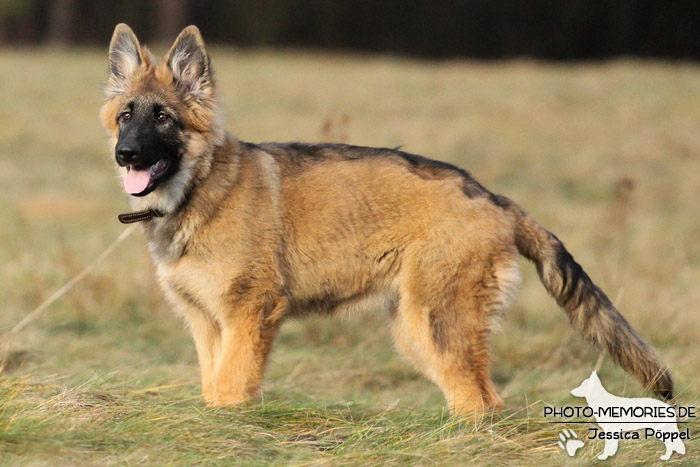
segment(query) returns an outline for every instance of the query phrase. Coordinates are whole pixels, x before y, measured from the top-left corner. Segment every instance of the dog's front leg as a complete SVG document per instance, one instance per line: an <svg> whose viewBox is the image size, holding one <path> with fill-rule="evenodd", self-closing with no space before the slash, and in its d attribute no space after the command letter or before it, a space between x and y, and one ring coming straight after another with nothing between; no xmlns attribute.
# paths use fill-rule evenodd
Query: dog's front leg
<svg viewBox="0 0 700 467"><path fill-rule="evenodd" d="M210 404L215 400L216 396L215 384L216 382L216 366L218 357L221 353L221 330L219 325L209 314L198 308L190 307L185 313L191 333L195 343L200 367L201 377L202 395L205 403Z"/></svg>
<svg viewBox="0 0 700 467"><path fill-rule="evenodd" d="M603 452L598 458L600 460L604 460L613 455L617 452L618 446L618 439L606 439Z"/></svg>
<svg viewBox="0 0 700 467"><path fill-rule="evenodd" d="M268 355L284 314L285 301L279 298L275 300L269 299L255 303L242 303L235 307L235 314L220 321L221 331L221 352L218 360L215 381L215 397L207 405L216 406L246 403L257 397L263 377Z"/></svg>

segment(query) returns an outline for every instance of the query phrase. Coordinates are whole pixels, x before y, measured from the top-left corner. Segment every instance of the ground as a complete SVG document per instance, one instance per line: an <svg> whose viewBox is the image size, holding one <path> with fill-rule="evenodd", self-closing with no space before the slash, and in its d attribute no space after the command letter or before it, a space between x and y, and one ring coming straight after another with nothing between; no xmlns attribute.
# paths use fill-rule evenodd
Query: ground
<svg viewBox="0 0 700 467"><path fill-rule="evenodd" d="M566 427L586 438L589 424L552 423L542 415L545 405L584 405L568 393L592 371L600 354L575 336L563 313L543 290L531 265L523 261L523 288L494 341L494 377L507 408L480 421L452 418L445 412L440 392L393 351L382 314L375 312L343 318L317 318L286 323L277 343L260 403L248 408L205 408L200 398L195 349L181 322L170 312L157 285L142 235L137 231L83 281L13 336L6 331L99 255L124 229L115 216L129 209L107 155L107 138L97 119L106 72L106 50L0 50L0 290L0 343L7 361L0 377L0 464L188 464L202 462L228 464L499 464L537 465L570 462L557 445L557 435ZM700 265L700 67L691 64L626 61L557 65L525 61L499 63L415 61L388 57L344 56L315 53L248 51L213 48L212 55L231 133L249 141L340 141L354 144L395 147L462 166L491 190L514 199L537 220L557 234L638 331L659 350L674 373L679 404L700 407L697 351ZM616 463L654 462L663 452L663 444L652 441L622 441ZM600 376L610 392L634 397L645 395L639 384L604 358ZM672 462L690 465L698 463L700 423L693 422L685 457L674 455ZM602 451L603 441L586 440L572 464L589 465Z"/></svg>

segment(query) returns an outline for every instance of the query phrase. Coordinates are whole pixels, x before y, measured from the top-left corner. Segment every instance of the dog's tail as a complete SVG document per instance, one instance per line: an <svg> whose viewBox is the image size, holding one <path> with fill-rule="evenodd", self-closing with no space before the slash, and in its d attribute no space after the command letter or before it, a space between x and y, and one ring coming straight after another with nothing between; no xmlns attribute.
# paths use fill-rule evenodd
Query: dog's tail
<svg viewBox="0 0 700 467"><path fill-rule="evenodd" d="M588 342L607 352L619 366L640 380L644 385L666 400L673 399L673 382L669 371L653 348L646 343L631 327L625 318L621 315L601 289L597 287L556 236L538 224L511 201L500 200L516 218L515 241L520 254L536 264L539 276L546 289L566 312L573 327Z"/></svg>

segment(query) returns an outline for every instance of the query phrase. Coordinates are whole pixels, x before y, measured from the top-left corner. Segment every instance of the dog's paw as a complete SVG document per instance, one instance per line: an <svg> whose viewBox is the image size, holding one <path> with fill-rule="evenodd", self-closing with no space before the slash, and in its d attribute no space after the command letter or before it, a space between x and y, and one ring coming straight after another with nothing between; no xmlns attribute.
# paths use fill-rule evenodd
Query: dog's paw
<svg viewBox="0 0 700 467"><path fill-rule="evenodd" d="M559 435L559 439L558 446L563 450L571 457L575 456L577 450L581 448L585 444L580 440L578 440L575 432L571 430L565 429Z"/></svg>

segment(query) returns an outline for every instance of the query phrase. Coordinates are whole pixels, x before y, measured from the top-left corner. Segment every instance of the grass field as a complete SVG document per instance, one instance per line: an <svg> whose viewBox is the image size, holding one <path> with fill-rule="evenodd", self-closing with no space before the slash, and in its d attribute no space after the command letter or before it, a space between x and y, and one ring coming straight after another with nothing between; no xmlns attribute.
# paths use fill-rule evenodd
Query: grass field
<svg viewBox="0 0 700 467"><path fill-rule="evenodd" d="M557 448L557 434L564 428L575 428L585 438L588 425L555 424L543 418L544 405L585 405L568 394L593 369L599 354L576 337L553 300L546 295L531 265L522 262L524 281L519 296L494 340L494 378L507 404L506 410L478 422L448 417L439 391L393 351L382 314L287 322L279 338L265 382L262 402L251 407L208 409L201 403L194 344L162 298L141 233L134 234L92 274L13 337L6 331L99 255L123 230L115 215L129 208L107 156L107 139L97 120L106 68L105 51L53 51L0 49L0 324L6 360L0 379L0 464L304 464L448 464L590 465L602 450L603 441L589 441L572 461ZM674 373L680 405L700 406L700 369L697 345L700 334L700 70L699 66L627 61L578 65L552 65L524 61L504 63L439 62L298 53L247 52L215 49L211 52L228 114L228 130L249 141L325 140L392 147L459 164L492 190L509 196L560 237L641 334L657 347ZM654 441L622 441L613 464L656 462L664 445ZM600 374L610 392L641 397L641 386L606 359ZM700 461L700 423L692 422L686 456L672 458L674 464L695 465Z"/></svg>

